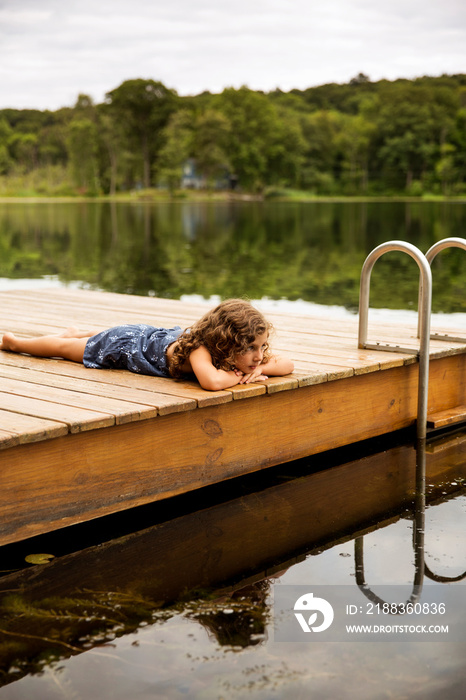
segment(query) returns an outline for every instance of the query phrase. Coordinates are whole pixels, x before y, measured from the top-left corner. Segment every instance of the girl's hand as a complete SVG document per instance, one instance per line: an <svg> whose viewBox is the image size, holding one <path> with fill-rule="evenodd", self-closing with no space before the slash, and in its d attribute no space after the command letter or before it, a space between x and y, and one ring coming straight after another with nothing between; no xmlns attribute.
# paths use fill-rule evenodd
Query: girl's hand
<svg viewBox="0 0 466 700"><path fill-rule="evenodd" d="M263 375L260 367L257 367L252 373L248 374L243 374L243 376L239 383L242 384L263 381L267 380L269 376Z"/></svg>
<svg viewBox="0 0 466 700"><path fill-rule="evenodd" d="M236 368L232 368L234 369L224 371L220 370L220 371L224 372L224 374L230 377L231 377L231 381L228 386L233 386L239 383L242 383L242 381L244 377L244 373Z"/></svg>

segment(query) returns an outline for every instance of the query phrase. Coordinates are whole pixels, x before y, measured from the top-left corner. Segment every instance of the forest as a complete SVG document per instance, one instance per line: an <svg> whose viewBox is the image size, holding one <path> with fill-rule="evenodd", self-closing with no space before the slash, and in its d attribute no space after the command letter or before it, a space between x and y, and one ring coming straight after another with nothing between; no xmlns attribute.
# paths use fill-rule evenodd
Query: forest
<svg viewBox="0 0 466 700"><path fill-rule="evenodd" d="M369 77L361 73L346 84L328 84L301 90L262 92L245 87L224 89L219 95L207 92L194 96L179 96L176 91L152 79L127 80L106 94L104 102L96 105L89 96L80 93L74 106L52 111L7 108L0 110L0 196L97 196L159 189L176 195L189 188L212 191L221 189L270 197L302 192L315 196L466 196L466 74L372 82Z"/></svg>

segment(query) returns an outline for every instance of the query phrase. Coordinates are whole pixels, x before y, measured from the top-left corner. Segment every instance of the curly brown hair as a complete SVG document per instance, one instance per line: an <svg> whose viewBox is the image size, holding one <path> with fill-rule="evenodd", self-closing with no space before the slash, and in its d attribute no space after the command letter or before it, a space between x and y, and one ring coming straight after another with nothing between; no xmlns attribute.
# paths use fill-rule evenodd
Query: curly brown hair
<svg viewBox="0 0 466 700"><path fill-rule="evenodd" d="M257 336L272 330L272 326L250 302L243 299L230 299L224 301L208 312L191 327L187 329L179 336L170 365L170 374L177 379L183 375L182 367L192 351L201 346L205 346L211 355L213 364L217 369L230 370L234 367L236 355L245 353ZM264 353L262 364L270 359L270 349L267 343Z"/></svg>

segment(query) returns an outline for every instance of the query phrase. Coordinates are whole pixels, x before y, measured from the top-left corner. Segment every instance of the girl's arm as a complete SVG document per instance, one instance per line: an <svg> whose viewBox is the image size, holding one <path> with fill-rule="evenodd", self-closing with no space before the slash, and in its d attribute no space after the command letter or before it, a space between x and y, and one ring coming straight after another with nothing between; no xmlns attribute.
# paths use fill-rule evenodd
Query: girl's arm
<svg viewBox="0 0 466 700"><path fill-rule="evenodd" d="M248 383L258 381L262 381L270 376L281 376L289 374L294 371L294 364L292 360L287 358L273 355L267 362L260 365L251 373L243 375L239 383Z"/></svg>
<svg viewBox="0 0 466 700"><path fill-rule="evenodd" d="M267 362L262 364L257 368L261 370L262 374L270 376L282 376L290 373L294 371L294 363L291 359L284 357L276 356L272 355L272 356Z"/></svg>
<svg viewBox="0 0 466 700"><path fill-rule="evenodd" d="M238 384L249 383L257 381L263 381L269 376L281 376L293 372L294 368L294 363L289 359L277 356L272 356L268 362L260 365L251 374L245 374L238 370L227 371L215 368L210 354L204 346L201 346L190 353L189 359L192 369L198 380L202 388L212 391L226 389Z"/></svg>
<svg viewBox="0 0 466 700"><path fill-rule="evenodd" d="M202 388L207 390L216 391L232 387L238 384L243 377L243 373L235 370L227 371L215 368L210 354L204 346L200 346L191 352L189 359L192 369Z"/></svg>

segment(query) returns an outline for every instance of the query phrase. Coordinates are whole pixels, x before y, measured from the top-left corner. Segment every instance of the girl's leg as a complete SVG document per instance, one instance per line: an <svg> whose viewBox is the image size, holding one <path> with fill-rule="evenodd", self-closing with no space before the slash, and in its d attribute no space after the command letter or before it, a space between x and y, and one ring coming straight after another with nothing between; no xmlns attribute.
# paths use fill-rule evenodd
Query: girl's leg
<svg viewBox="0 0 466 700"><path fill-rule="evenodd" d="M24 353L42 357L58 357L82 363L84 351L88 338L95 333L81 333L74 328L70 328L61 335L57 336L52 335L32 338L17 338L13 333L5 333L1 344L0 349L13 352Z"/></svg>

